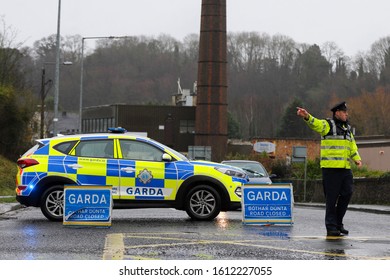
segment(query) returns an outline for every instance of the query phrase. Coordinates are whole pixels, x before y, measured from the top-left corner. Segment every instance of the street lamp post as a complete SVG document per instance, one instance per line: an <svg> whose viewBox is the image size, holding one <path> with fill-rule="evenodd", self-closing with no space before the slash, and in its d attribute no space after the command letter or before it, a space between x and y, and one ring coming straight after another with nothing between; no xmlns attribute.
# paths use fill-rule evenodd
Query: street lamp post
<svg viewBox="0 0 390 280"><path fill-rule="evenodd" d="M42 66L41 79L41 86L40 97L41 101L40 116L41 114L40 121L40 137L41 139L45 137L44 129L45 109L45 100L48 92L50 88L49 87L46 91L45 88L47 84L51 84L53 81L50 79L46 81L46 70L45 65L52 65L56 63L54 62L44 62ZM63 65L72 65L73 63L69 61L66 61L61 64Z"/></svg>
<svg viewBox="0 0 390 280"><path fill-rule="evenodd" d="M55 71L54 88L54 110L53 129L53 136L57 136L57 130L58 112L59 92L59 75L60 55L60 25L61 5L61 0L59 0L58 3L58 15L57 26L56 47L56 61L55 65L56 65Z"/></svg>
<svg viewBox="0 0 390 280"><path fill-rule="evenodd" d="M45 81L45 67L43 64L42 68L41 87L41 91L40 98L41 96L41 101L40 116L41 114L40 121L40 137L41 139L45 137L44 132L44 118L45 108L44 110L45 104L45 100L47 92L45 92L45 88L46 84L51 83L52 81L51 79L47 81Z"/></svg>
<svg viewBox="0 0 390 280"><path fill-rule="evenodd" d="M79 104L79 133L82 133L82 114L83 94L83 82L84 62L84 41L94 39L92 40L101 39L116 39L129 38L129 36L92 36L90 37L82 37L81 51L80 72L80 90L79 99L80 97Z"/></svg>

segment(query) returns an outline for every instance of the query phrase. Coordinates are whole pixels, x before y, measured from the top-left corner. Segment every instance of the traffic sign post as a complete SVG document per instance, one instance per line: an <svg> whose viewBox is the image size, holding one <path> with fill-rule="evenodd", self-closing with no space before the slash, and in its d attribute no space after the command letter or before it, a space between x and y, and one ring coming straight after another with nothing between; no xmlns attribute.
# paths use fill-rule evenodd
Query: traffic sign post
<svg viewBox="0 0 390 280"><path fill-rule="evenodd" d="M293 155L292 162L304 162L304 197L303 201L306 202L306 192L307 174L307 148L304 146L294 146L293 149Z"/></svg>
<svg viewBox="0 0 390 280"><path fill-rule="evenodd" d="M243 224L284 224L293 225L293 193L291 184L265 184L263 185L246 185L243 187L242 200Z"/></svg>
<svg viewBox="0 0 390 280"><path fill-rule="evenodd" d="M77 185L75 186L64 186L64 214L63 225L82 226L100 226L107 227L111 226L112 198L112 186L81 186Z"/></svg>

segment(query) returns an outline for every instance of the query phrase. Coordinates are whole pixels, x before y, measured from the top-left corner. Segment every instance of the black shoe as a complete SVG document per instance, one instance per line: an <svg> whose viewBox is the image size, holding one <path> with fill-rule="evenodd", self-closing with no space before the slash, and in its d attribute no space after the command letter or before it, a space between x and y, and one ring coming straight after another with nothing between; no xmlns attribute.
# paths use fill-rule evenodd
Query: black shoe
<svg viewBox="0 0 390 280"><path fill-rule="evenodd" d="M328 230L327 232L327 236L340 236L340 234L341 234L339 230Z"/></svg>
<svg viewBox="0 0 390 280"><path fill-rule="evenodd" d="M340 233L346 235L350 234L349 233L348 229L347 231L342 225L339 229Z"/></svg>

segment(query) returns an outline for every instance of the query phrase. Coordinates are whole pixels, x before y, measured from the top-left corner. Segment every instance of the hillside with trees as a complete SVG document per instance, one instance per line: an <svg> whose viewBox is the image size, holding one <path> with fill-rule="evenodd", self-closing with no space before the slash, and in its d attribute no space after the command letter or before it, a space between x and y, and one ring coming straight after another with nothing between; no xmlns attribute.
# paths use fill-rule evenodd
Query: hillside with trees
<svg viewBox="0 0 390 280"><path fill-rule="evenodd" d="M228 95L229 125L231 137L246 139L253 137L315 137L296 116L295 106L303 106L316 116L323 117L331 116L329 109L334 102L345 100L350 104L350 121L356 130L356 135L389 135L390 119L386 113L390 105L390 37L380 38L372 44L370 50L358 53L353 57L346 56L336 43L328 42L320 46L297 43L287 36L253 32L228 33ZM117 103L136 104L170 104L172 95L178 90L176 80L180 77L182 88L191 88L197 79L198 35L192 33L181 41L165 34L156 37L138 36L115 39L87 40L84 52L84 71L83 107ZM0 31L0 93L1 135L8 135L0 143L0 153L13 158L22 143L10 143L15 139L29 139L26 135L37 128L31 126L29 121L38 108L41 85L42 68L46 69L46 80L54 79L55 34L34 42L33 47L24 47L14 42L11 35ZM60 111L78 112L80 87L81 35L62 37L61 42L61 61L72 61L72 66L61 66L59 101ZM49 112L53 106L53 90L49 88L45 106ZM9 145L16 145L15 150L8 149Z"/></svg>

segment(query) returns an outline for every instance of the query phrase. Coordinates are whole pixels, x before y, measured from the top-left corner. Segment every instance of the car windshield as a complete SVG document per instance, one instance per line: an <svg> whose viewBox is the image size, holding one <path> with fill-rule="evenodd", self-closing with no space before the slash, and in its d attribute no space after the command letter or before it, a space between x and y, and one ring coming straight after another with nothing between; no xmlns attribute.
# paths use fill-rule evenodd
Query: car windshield
<svg viewBox="0 0 390 280"><path fill-rule="evenodd" d="M253 162L225 162L225 164L226 164L241 168L246 171L247 171L249 176L261 177L268 176L267 172L263 166L259 163Z"/></svg>

